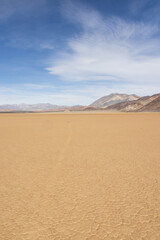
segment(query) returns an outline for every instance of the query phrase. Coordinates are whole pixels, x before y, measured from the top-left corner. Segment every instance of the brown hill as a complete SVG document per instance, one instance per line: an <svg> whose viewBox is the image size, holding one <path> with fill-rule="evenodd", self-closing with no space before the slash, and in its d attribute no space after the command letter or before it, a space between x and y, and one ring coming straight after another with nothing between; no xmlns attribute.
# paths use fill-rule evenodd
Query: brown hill
<svg viewBox="0 0 160 240"><path fill-rule="evenodd" d="M148 96L142 97L137 100L131 101L127 101L111 105L104 109L109 110L110 110L126 112L139 111L139 112L144 111L160 111L160 94L156 94L152 96Z"/></svg>
<svg viewBox="0 0 160 240"><path fill-rule="evenodd" d="M89 106L87 107L86 107L82 110L85 111L92 111L101 110L101 108Z"/></svg>
<svg viewBox="0 0 160 240"><path fill-rule="evenodd" d="M160 94L157 94L157 97L149 103L141 108L140 110L143 111L153 111L160 112Z"/></svg>
<svg viewBox="0 0 160 240"><path fill-rule="evenodd" d="M130 95L126 94L112 93L112 94L102 97L94 102L90 105L89 106L89 107L98 108L104 108L111 105L122 102L131 101L139 99L139 96L138 96L134 94Z"/></svg>

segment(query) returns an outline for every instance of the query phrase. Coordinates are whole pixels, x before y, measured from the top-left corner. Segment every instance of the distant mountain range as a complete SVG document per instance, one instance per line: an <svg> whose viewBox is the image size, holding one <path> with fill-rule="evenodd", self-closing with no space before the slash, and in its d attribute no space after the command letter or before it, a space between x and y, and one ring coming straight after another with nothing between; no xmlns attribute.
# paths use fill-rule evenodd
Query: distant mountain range
<svg viewBox="0 0 160 240"><path fill-rule="evenodd" d="M10 104L0 105L0 112L39 112L48 111L46 112L55 111L67 111L65 110L73 111L82 110L86 107L80 105L76 105L69 107L71 106L61 105L56 105L48 103L41 103L37 104Z"/></svg>
<svg viewBox="0 0 160 240"><path fill-rule="evenodd" d="M40 103L38 104L10 104L0 105L0 110L11 110L28 111L36 111L58 109L64 109L68 107L66 106L60 106L48 103Z"/></svg>
<svg viewBox="0 0 160 240"><path fill-rule="evenodd" d="M151 96L148 96L140 97L134 94L129 95L127 94L122 94L114 93L109 95L108 95L101 98L97 100L88 106L74 105L76 106L61 106L48 103L30 104L10 104L0 105L0 112L42 112L63 111L93 111L100 110L111 111L132 112L143 112L145 111L160 112L160 94L156 94Z"/></svg>

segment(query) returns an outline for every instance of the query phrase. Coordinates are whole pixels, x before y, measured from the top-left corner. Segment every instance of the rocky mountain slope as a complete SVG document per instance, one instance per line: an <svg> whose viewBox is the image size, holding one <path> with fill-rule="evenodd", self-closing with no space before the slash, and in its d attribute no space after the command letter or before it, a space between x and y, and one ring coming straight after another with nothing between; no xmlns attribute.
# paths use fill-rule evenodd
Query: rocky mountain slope
<svg viewBox="0 0 160 240"><path fill-rule="evenodd" d="M115 104L112 105L105 108L105 110L119 111L128 112L137 111L141 112L146 111L160 111L160 94L154 94L156 95L142 97L136 100L132 101L127 101Z"/></svg>
<svg viewBox="0 0 160 240"><path fill-rule="evenodd" d="M113 94L108 95L101 98L92 103L89 107L95 108L100 107L100 108L104 108L113 104L114 104L127 101L131 101L139 99L139 96L137 96L133 94L132 95L124 94L113 93Z"/></svg>

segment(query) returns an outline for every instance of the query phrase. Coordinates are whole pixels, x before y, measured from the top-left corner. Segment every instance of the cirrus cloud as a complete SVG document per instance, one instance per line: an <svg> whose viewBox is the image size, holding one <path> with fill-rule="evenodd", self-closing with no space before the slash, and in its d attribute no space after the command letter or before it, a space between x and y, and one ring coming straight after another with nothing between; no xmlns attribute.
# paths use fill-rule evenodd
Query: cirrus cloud
<svg viewBox="0 0 160 240"><path fill-rule="evenodd" d="M137 22L129 21L113 16L103 18L97 11L86 8L83 6L72 4L71 1L69 7L65 9L64 13L68 18L81 27L80 35L69 39L67 41L68 50L61 51L58 58L52 60L52 64L47 69L51 74L56 75L61 79L68 81L111 80L114 82L141 83L159 83L160 77L160 73L159 69L160 63L160 51L159 38L155 37L159 30L158 25L145 22Z"/></svg>

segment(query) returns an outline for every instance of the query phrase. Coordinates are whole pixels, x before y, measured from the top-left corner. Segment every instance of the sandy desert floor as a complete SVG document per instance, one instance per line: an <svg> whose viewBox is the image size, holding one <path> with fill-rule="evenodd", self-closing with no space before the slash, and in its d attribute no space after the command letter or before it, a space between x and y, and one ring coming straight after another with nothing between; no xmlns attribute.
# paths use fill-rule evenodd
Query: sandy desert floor
<svg viewBox="0 0 160 240"><path fill-rule="evenodd" d="M80 114L71 114L0 114L0 240L103 240L160 240L160 113L140 113Z"/></svg>

